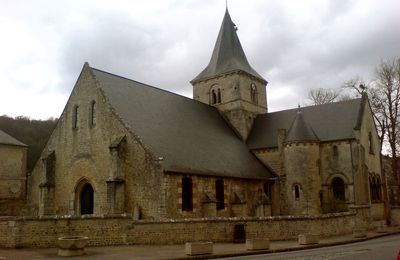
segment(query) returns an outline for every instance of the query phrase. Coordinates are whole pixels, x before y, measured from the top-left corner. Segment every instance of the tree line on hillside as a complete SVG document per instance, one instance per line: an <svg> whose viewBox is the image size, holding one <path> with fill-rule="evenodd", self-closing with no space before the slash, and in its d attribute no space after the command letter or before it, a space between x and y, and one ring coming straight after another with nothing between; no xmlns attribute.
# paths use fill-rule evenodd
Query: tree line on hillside
<svg viewBox="0 0 400 260"><path fill-rule="evenodd" d="M32 170L36 162L39 158L42 151L50 135L55 127L58 120L51 118L47 120L36 120L21 116L13 118L5 115L0 116L0 129L13 137L18 140L29 146L28 150L27 163L28 172Z"/></svg>
<svg viewBox="0 0 400 260"><path fill-rule="evenodd" d="M345 82L341 88L335 89L314 89L309 91L309 99L313 105L316 105L338 101L346 100L359 97L363 94L367 94L374 117L381 143L381 147L388 148L390 156L392 172L399 186L400 184L399 165L396 160L400 155L400 58L395 58L382 61L376 68L372 79L368 82L358 79L353 79Z"/></svg>

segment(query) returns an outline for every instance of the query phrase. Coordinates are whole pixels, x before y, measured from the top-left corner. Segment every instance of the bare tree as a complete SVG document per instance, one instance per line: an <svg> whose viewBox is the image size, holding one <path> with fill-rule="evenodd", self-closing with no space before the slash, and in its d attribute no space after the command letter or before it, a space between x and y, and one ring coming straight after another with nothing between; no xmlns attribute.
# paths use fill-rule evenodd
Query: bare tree
<svg viewBox="0 0 400 260"><path fill-rule="evenodd" d="M375 71L375 77L373 81L367 84L358 79L349 81L344 84L345 88L353 89L354 93L359 96L363 95L364 93L368 95L371 107L374 113L374 118L377 125L378 131L381 141L381 149L384 144L389 148L392 162L391 161L392 172L397 175L398 171L398 167L396 158L399 154L400 136L400 59L396 58L391 60L383 61L378 65ZM397 183L400 184L400 176L397 176Z"/></svg>
<svg viewBox="0 0 400 260"><path fill-rule="evenodd" d="M317 89L313 89L309 91L308 96L309 100L311 100L313 105L318 105L322 104L331 103L337 100L340 95L341 91L341 89L329 89L319 88Z"/></svg>
<svg viewBox="0 0 400 260"><path fill-rule="evenodd" d="M367 84L362 80L358 78L355 78L344 83L343 88L351 91L344 97L348 97L348 99L360 97L365 93L369 98L369 100L373 114L375 120L380 141L380 145L381 151L386 139L385 139L387 128L387 119L385 116L384 110L385 106L382 105L382 100L386 98L382 94L379 87L373 81Z"/></svg>
<svg viewBox="0 0 400 260"><path fill-rule="evenodd" d="M392 170L394 174L398 173L397 158L399 150L400 131L399 127L400 103L400 59L395 59L383 62L376 68L376 77L373 94L381 98L380 102L376 106L376 111L383 119L386 129L386 133L387 141L390 147L392 160ZM400 179L400 176L397 177L398 184Z"/></svg>

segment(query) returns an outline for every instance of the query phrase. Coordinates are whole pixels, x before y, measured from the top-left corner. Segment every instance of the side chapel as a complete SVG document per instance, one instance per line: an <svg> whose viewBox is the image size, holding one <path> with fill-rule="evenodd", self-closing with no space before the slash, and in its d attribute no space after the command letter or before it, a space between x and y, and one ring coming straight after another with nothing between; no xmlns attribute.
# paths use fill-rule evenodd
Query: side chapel
<svg viewBox="0 0 400 260"><path fill-rule="evenodd" d="M269 113L267 107L267 81L250 66L237 35L235 26L226 10L211 58L207 67L191 81L193 88L193 99L188 98L91 67L85 63L56 127L32 173L28 183L28 203L32 215L131 214L137 218L149 219L286 215L312 215L330 212L346 211L350 205L369 205L374 220L385 219L385 206L380 157L380 144L367 96L352 100Z"/></svg>

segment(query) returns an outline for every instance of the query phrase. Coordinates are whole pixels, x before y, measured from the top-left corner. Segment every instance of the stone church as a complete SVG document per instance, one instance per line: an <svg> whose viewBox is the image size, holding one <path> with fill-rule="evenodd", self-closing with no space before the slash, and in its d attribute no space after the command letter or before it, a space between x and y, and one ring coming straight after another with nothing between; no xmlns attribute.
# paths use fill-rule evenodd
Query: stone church
<svg viewBox="0 0 400 260"><path fill-rule="evenodd" d="M347 211L351 205L368 205L372 218L378 220L385 218L385 190L381 172L380 145L367 96L352 100L269 113L267 107L267 81L250 66L238 38L235 27L227 9L210 60L206 68L191 81L193 88L193 99L182 96L94 68L86 62L57 124L28 181L28 207L33 215L130 214L136 218L151 219L287 215L312 215L333 212Z"/></svg>

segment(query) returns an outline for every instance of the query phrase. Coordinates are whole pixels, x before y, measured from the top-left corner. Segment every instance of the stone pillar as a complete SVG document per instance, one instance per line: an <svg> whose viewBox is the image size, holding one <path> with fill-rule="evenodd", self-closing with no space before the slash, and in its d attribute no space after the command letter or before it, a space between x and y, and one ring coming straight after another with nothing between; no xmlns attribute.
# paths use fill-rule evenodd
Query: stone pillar
<svg viewBox="0 0 400 260"><path fill-rule="evenodd" d="M122 136L117 138L111 143L109 147L111 158L111 165L109 178L106 182L107 186L107 191L108 213L111 214L120 214L125 212L125 183L124 176L122 168L123 158L124 152L125 136Z"/></svg>
<svg viewBox="0 0 400 260"><path fill-rule="evenodd" d="M201 201L202 207L202 216L205 217L216 217L217 215L217 208L216 210L217 204L217 200L214 194L206 191L205 193L204 191L203 197Z"/></svg>
<svg viewBox="0 0 400 260"><path fill-rule="evenodd" d="M107 199L109 206L109 214L119 214L124 213L125 192L124 188L125 188L125 180L115 179L113 180L108 180L106 181L107 185Z"/></svg>
<svg viewBox="0 0 400 260"><path fill-rule="evenodd" d="M231 202L230 200L231 206L231 216L234 217L243 217L247 216L247 205L245 197L243 192L239 191L234 191L232 195L231 196Z"/></svg>
<svg viewBox="0 0 400 260"><path fill-rule="evenodd" d="M39 216L49 215L53 215L55 214L54 201L54 192L55 188L54 185L46 184L42 184L38 187L40 187L40 192L39 209Z"/></svg>
<svg viewBox="0 0 400 260"><path fill-rule="evenodd" d="M55 181L54 182L55 176L55 152L51 151L47 156L42 158L43 170L43 174L45 178L45 181L39 185L39 190L40 194L39 201L39 216L48 215L55 215L54 201Z"/></svg>

